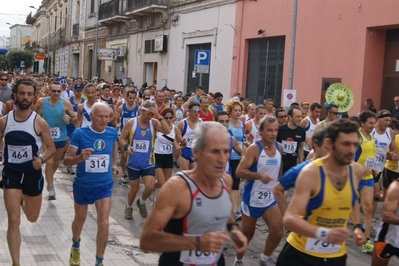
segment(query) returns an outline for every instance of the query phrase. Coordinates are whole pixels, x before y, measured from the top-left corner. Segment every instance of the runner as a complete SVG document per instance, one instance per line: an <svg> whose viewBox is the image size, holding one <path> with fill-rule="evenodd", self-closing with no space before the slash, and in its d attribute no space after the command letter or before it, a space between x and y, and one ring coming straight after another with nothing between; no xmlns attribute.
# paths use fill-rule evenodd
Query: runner
<svg viewBox="0 0 399 266"><path fill-rule="evenodd" d="M302 108L303 115L306 114L306 115L302 120L300 124L301 127L305 129L306 133L306 140L304 144L304 158L306 159L310 151L309 144L311 144L310 140L313 134L314 130L319 122L319 118L321 113L321 105L318 103L313 103L310 107L310 114L308 117L307 113L307 109L305 114L303 109ZM307 103L308 102L302 102L302 104ZM309 108L309 104L307 104L308 109ZM302 106L306 106L306 104L305 105Z"/></svg>
<svg viewBox="0 0 399 266"><path fill-rule="evenodd" d="M279 127L280 126L287 124L287 116L284 109L282 108L277 108L275 112L274 112L276 116Z"/></svg>
<svg viewBox="0 0 399 266"><path fill-rule="evenodd" d="M247 142L251 144L251 143L255 141L259 141L261 139L261 135L259 133L259 125L260 121L266 114L266 107L263 105L257 105L255 109L255 118L250 120L245 123L244 132L245 133Z"/></svg>
<svg viewBox="0 0 399 266"><path fill-rule="evenodd" d="M315 132L321 129L322 128L327 126L327 124L337 119L338 117L338 106L334 104L329 104L326 108L326 115L325 119L317 124L313 132Z"/></svg>
<svg viewBox="0 0 399 266"><path fill-rule="evenodd" d="M202 86L198 86L196 89L195 95L190 97L183 105L183 108L186 110L191 103L195 103L200 104L200 97L203 96L205 90L204 89Z"/></svg>
<svg viewBox="0 0 399 266"><path fill-rule="evenodd" d="M199 118L204 122L213 121L213 117L212 112L208 109L209 105L209 100L207 96L201 96L200 101L200 107Z"/></svg>
<svg viewBox="0 0 399 266"><path fill-rule="evenodd" d="M224 110L224 104L222 102L223 98L223 94L220 92L216 92L213 96L214 102L210 105L213 107L214 111L215 114L219 112Z"/></svg>
<svg viewBox="0 0 399 266"><path fill-rule="evenodd" d="M256 109L257 105L253 103L250 103L247 107L246 114L244 114L239 118L245 123L255 118L256 114Z"/></svg>

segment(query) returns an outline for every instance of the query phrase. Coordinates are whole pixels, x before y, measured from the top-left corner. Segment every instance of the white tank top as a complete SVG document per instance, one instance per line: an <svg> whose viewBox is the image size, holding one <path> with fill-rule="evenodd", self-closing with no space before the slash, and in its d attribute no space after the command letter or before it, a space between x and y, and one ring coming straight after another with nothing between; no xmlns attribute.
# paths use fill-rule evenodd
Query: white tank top
<svg viewBox="0 0 399 266"><path fill-rule="evenodd" d="M385 167L386 157L390 144L392 141L390 134L390 128L387 128L383 134L378 134L376 130L374 128L371 134L374 138L376 149L376 154L374 160L374 165L373 169L379 172L383 171Z"/></svg>
<svg viewBox="0 0 399 266"><path fill-rule="evenodd" d="M157 154L172 154L173 152L173 142L175 138L175 125L172 124L172 128L170 133L166 135L164 133L158 132L156 133L156 137L154 147L154 152Z"/></svg>
<svg viewBox="0 0 399 266"><path fill-rule="evenodd" d="M249 134L250 135L252 136L248 139L253 139L253 142L258 141L261 139L261 134L260 136L259 131L256 124L255 123L253 119L251 120L252 126L252 128Z"/></svg>
<svg viewBox="0 0 399 266"><path fill-rule="evenodd" d="M309 121L308 122L305 128L306 132L306 138L311 138L314 132L314 130L319 122L319 119L317 119L316 124L313 124L309 116L305 118ZM304 146L304 151L310 151L310 149L305 141Z"/></svg>
<svg viewBox="0 0 399 266"><path fill-rule="evenodd" d="M191 148L192 146L192 142L195 136L195 127L194 129L190 128L189 124L186 118L185 120L184 118L183 123L184 123L182 133L183 138L185 138L187 143L186 146L187 148ZM199 123L203 120L201 120L199 118L198 123Z"/></svg>
<svg viewBox="0 0 399 266"><path fill-rule="evenodd" d="M88 126L91 122L90 116L91 108L90 106L90 109L87 105L87 102L85 101L83 106L82 113L82 123L81 127Z"/></svg>

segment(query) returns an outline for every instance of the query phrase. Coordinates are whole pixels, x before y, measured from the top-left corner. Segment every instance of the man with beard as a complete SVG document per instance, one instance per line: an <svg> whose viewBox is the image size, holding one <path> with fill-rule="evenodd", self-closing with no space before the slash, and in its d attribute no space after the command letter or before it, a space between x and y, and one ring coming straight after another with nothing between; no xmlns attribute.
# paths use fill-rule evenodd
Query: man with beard
<svg viewBox="0 0 399 266"><path fill-rule="evenodd" d="M295 184L295 191L283 219L283 223L286 229L291 231L286 243L278 258L276 265L285 266L329 265L334 266L346 265L346 251L345 240L353 234L346 227L350 214L354 223L354 240L356 245L363 245L366 241L360 222L360 217L357 194L356 190L364 173L363 166L352 162L355 153L360 143L360 137L357 124L347 119L340 119L331 123L326 129L324 144L328 150L327 156L312 161L301 171Z"/></svg>
<svg viewBox="0 0 399 266"><path fill-rule="evenodd" d="M57 151L52 159L51 157L47 162L45 168L47 187L49 193L48 200L55 200L56 196L54 186L54 175L59 165L59 163L63 154L67 139L67 131L66 126L69 124L75 124L78 120L75 114L71 103L60 96L62 91L61 84L58 82L53 82L50 86L50 93L48 97L40 98L38 102L36 112L43 117L50 127L50 133Z"/></svg>
<svg viewBox="0 0 399 266"><path fill-rule="evenodd" d="M0 118L0 132L5 141L4 154L4 166L2 176L2 186L4 190L4 201L8 217L8 223L7 240L13 265L19 265L20 253L21 235L19 230L21 207L29 222L35 222L38 218L40 211L42 199L43 179L41 167L55 152L54 144L50 135L50 130L48 124L30 108L35 98L36 92L36 84L29 79L20 79L15 84L12 91L17 109L13 110L7 115ZM40 156L40 151L42 142L46 147L45 153Z"/></svg>

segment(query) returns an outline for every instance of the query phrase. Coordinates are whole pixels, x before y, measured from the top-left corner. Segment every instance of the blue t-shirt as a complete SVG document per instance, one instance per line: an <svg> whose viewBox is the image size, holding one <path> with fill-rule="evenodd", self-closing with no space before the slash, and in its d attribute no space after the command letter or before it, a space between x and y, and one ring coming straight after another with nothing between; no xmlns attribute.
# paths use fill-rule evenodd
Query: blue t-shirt
<svg viewBox="0 0 399 266"><path fill-rule="evenodd" d="M279 180L279 183L283 186L284 190L288 190L290 188L295 186L295 183L298 176L300 172L311 160L307 160L295 166L290 168Z"/></svg>
<svg viewBox="0 0 399 266"><path fill-rule="evenodd" d="M102 132L95 132L89 125L75 130L70 141L70 146L78 149L77 154L78 156L80 154L82 149L90 148L95 149L93 150L89 159L77 164L77 170L73 182L82 187L89 188L93 188L103 186L113 181L112 176L112 166L113 146L117 138L117 132L115 128L108 127Z"/></svg>

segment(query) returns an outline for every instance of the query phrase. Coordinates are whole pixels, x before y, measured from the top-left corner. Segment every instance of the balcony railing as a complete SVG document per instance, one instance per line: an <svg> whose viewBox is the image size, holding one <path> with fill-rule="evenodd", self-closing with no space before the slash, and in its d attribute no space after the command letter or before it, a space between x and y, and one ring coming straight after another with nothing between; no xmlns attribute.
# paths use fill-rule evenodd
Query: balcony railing
<svg viewBox="0 0 399 266"><path fill-rule="evenodd" d="M73 24L73 38L77 38L79 35L79 23L75 24Z"/></svg>
<svg viewBox="0 0 399 266"><path fill-rule="evenodd" d="M26 18L26 24L32 24L37 20L33 17L32 16L32 12L30 12L30 13Z"/></svg>
<svg viewBox="0 0 399 266"><path fill-rule="evenodd" d="M128 0L127 3L127 11L130 12L131 12L148 7L156 6L159 7L167 7L169 3L169 0Z"/></svg>
<svg viewBox="0 0 399 266"><path fill-rule="evenodd" d="M99 20L103 20L112 18L116 16L124 16L125 11L123 7L123 0L112 0L112 1L105 3L101 4L99 8Z"/></svg>

